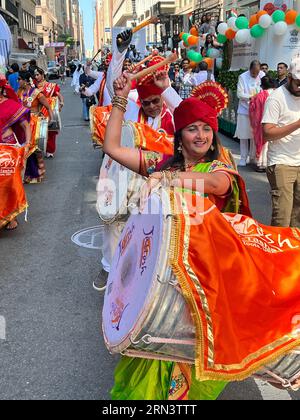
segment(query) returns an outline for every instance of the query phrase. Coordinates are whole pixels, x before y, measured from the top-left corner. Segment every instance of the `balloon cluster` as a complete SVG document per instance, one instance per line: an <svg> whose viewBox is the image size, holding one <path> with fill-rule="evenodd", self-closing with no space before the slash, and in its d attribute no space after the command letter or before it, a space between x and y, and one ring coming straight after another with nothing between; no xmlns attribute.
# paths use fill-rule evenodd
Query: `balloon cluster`
<svg viewBox="0 0 300 420"><path fill-rule="evenodd" d="M195 51L195 50L191 49L187 52L187 56L190 61L190 68L194 68L202 61L207 62L209 69L213 69L213 60L220 58L221 53L218 49L214 48L210 48L207 52L207 56L208 57L204 58L201 53ZM179 36L181 40L180 45L179 45L181 49L194 47L198 45L200 40L199 33L196 27L192 27L190 33L186 33L182 32Z"/></svg>
<svg viewBox="0 0 300 420"><path fill-rule="evenodd" d="M232 17L226 22L221 23L218 27L218 42L222 44L229 40L235 39L236 42L241 44L251 40L251 38L261 38L272 25L273 28L273 33L277 36L283 36L287 31L289 25L296 24L300 29L300 14L294 10L289 10L285 12L282 10L276 10L270 15L264 9L256 14L251 16L249 20L245 16L236 17Z"/></svg>

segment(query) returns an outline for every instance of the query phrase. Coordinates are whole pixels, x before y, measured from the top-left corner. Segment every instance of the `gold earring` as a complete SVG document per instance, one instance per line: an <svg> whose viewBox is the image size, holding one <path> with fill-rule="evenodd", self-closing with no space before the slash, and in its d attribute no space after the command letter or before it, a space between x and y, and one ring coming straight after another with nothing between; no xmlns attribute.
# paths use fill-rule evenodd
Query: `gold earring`
<svg viewBox="0 0 300 420"><path fill-rule="evenodd" d="M215 147L212 145L210 149L212 152L215 151Z"/></svg>

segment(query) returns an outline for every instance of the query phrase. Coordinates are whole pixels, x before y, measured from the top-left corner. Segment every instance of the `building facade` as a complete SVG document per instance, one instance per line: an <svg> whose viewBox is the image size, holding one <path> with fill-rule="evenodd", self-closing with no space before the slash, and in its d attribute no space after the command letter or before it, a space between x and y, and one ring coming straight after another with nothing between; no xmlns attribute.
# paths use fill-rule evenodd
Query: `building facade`
<svg viewBox="0 0 300 420"><path fill-rule="evenodd" d="M117 25L113 25L113 12L115 5L119 1L107 0L96 0L95 11L94 37L94 53L103 48L111 48L112 36L112 27Z"/></svg>
<svg viewBox="0 0 300 420"><path fill-rule="evenodd" d="M35 16L36 0L24 0L20 1L8 0L0 0L0 12L9 26L13 37L13 51L34 50L36 46L37 40L36 21Z"/></svg>
<svg viewBox="0 0 300 420"><path fill-rule="evenodd" d="M46 45L53 42L57 42L58 33L57 29L56 6L56 0L36 0L36 19L38 39L38 43L41 50L43 50Z"/></svg>

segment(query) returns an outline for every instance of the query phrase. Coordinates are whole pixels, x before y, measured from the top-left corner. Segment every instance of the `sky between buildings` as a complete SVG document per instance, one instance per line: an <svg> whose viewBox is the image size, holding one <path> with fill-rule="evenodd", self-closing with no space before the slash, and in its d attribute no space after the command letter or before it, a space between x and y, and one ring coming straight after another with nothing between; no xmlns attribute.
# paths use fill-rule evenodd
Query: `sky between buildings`
<svg viewBox="0 0 300 420"><path fill-rule="evenodd" d="M93 49L94 39L93 41L93 36L94 14L94 7L95 1L93 0L79 0L80 6L83 13L84 24L85 42L85 48L89 50L89 49Z"/></svg>

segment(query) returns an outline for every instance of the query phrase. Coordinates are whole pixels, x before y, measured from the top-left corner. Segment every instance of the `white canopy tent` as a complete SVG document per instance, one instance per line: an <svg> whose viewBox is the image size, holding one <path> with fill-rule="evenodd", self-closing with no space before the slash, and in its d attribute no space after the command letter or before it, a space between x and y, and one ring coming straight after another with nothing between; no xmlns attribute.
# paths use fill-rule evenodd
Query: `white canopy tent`
<svg viewBox="0 0 300 420"><path fill-rule="evenodd" d="M4 66L8 63L8 59L10 54L12 50L12 35L9 27L1 14L0 15L0 66Z"/></svg>

